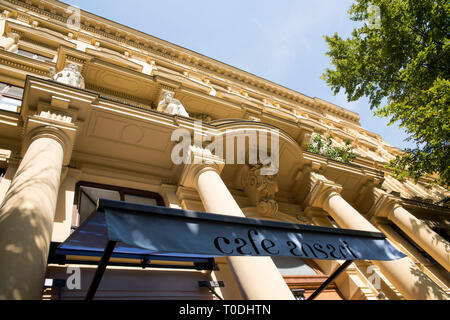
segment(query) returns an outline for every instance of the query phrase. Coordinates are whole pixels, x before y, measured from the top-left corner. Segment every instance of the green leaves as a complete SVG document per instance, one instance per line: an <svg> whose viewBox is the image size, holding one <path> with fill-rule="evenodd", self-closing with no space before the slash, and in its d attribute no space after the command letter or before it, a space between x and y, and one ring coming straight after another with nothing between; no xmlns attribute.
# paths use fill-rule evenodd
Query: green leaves
<svg viewBox="0 0 450 320"><path fill-rule="evenodd" d="M366 95L369 99L371 107L377 116L390 118L390 124L397 123L408 132L410 140L414 141L418 147L408 151L405 156L394 159L389 165L393 170L393 175L399 178L409 176L417 180L424 175L439 175L434 182L447 187L450 185L449 160L450 135L449 130L450 80L450 2L446 0L357 0L349 10L350 20L365 22L363 26L353 30L352 37L344 40L337 34L325 38L329 47L328 55L334 68L326 70L322 77L336 94L343 88L346 92L348 101L354 101ZM370 28L367 23L369 16L368 8L370 4L380 7L380 21L379 28ZM388 103L385 107L381 105L385 98Z"/></svg>
<svg viewBox="0 0 450 320"><path fill-rule="evenodd" d="M353 152L353 147L351 146L350 141L346 141L344 147L332 146L332 135L330 135L325 139L319 134L314 133L311 137L310 141L307 146L307 151L308 151L328 157L335 160L347 163L356 159L356 156Z"/></svg>

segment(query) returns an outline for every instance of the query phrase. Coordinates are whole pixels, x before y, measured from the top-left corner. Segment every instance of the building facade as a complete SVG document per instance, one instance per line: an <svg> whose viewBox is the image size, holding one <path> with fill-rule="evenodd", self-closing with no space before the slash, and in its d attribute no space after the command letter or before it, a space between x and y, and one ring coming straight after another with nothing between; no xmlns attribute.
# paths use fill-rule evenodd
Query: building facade
<svg viewBox="0 0 450 320"><path fill-rule="evenodd" d="M355 261L319 298L325 299L447 299L450 286L450 210L439 202L450 194L425 178L417 183L393 179L384 164L402 151L384 142L381 137L362 128L357 114L318 98L312 98L194 52L54 0L2 0L0 4L0 167L0 299L83 299L99 258L79 257L80 264L62 264L48 259L53 247L65 240L94 210L98 197L222 214L359 230L383 232L407 257L394 261ZM197 270L184 262L172 263L184 268L167 267L165 261L146 269L120 266L109 267L96 297L118 299L214 299L215 295L198 285L198 281L212 280L223 281L225 286L216 290L224 299L294 299L293 290L307 298L343 261L256 257L228 257L215 260L215 270ZM204 141L189 148L189 154L199 162L174 164L172 153L176 145L173 134L179 128L191 134L222 136L230 132L277 132L279 161L276 174L263 175L261 166L244 157L242 161L228 161L207 149ZM333 144L342 147L348 139L358 157L349 164L309 152L306 147L313 133L333 136ZM68 279L72 270L78 270L81 283L74 288L43 285L46 279ZM249 155L253 144L249 140L243 145ZM235 146L227 139L223 147Z"/></svg>

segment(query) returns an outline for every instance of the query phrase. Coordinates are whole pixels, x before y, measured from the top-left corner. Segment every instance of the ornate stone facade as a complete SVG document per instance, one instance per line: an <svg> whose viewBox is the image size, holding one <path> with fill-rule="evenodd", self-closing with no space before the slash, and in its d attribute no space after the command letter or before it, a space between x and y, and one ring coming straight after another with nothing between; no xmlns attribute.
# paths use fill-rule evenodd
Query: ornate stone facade
<svg viewBox="0 0 450 320"><path fill-rule="evenodd" d="M84 182L159 193L168 207L297 223L383 232L407 257L391 264L366 261L356 262L336 280L333 296L348 299L447 299L449 291L449 259L450 211L439 202L450 195L446 189L428 185L431 179L423 178L417 183L393 179L384 164L403 151L388 144L380 136L363 129L356 113L318 98L312 98L228 65L81 10L79 29L66 28L68 5L55 0L37 1L4 0L0 5L0 83L23 94L20 113L0 110L0 169L3 175L0 181L0 256L9 258L0 272L0 299L42 298L42 283L46 274L56 278L65 273L61 266L46 263L50 245L64 241L70 235L72 225L79 215L79 183ZM232 259L216 259L221 268L210 273L176 271L177 276L172 278L162 271L138 270L125 275L115 268L111 269L112 280L109 289L99 292L100 297L120 297L123 292L139 298L142 291L137 289L145 276L157 287L152 291L145 291L145 298L213 298L197 287L198 280L223 280L227 285L217 290L227 299L271 299L275 297L293 298L287 287L305 288L307 295L312 291L305 275L282 277L271 259ZM225 136L229 132L265 132L279 128L279 170L277 175L261 175L262 166L246 163L226 163L226 151L222 157L214 155L200 143L189 148L189 156L195 161L175 165L171 160L171 153L176 143L171 134L181 127L193 138L199 129L201 136ZM357 158L351 165L305 151L305 147L313 133L333 134L333 145L343 146L347 139L353 144ZM339 262L317 260L315 280L330 274L339 266ZM17 49L28 51L43 59L35 59L18 54ZM84 292L64 292L69 298L81 298ZM257 145L247 139L243 144L247 152ZM199 119L206 123L202 129L195 128ZM232 141L225 139L224 150Z"/></svg>
<svg viewBox="0 0 450 320"><path fill-rule="evenodd" d="M189 117L189 115L186 111L184 107L179 100L174 98L174 93L170 91L166 91L162 94L162 98L161 100L158 104L157 111L167 113L171 115L178 115L182 116Z"/></svg>
<svg viewBox="0 0 450 320"><path fill-rule="evenodd" d="M64 69L56 73L55 74L54 69L52 69L50 74L53 80L59 83L60 83L76 87L77 88L83 89L85 88L85 84L84 79L79 70L78 65L77 65L73 63L68 63L64 68Z"/></svg>

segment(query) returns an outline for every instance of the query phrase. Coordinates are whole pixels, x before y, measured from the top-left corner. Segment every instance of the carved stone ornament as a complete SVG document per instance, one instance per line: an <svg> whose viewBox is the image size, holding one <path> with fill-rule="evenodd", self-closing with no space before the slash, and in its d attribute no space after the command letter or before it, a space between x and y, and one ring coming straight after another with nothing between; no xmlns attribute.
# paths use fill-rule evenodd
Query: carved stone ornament
<svg viewBox="0 0 450 320"><path fill-rule="evenodd" d="M157 110L157 111L167 113L171 115L178 115L182 116L189 117L189 115L186 111L184 107L179 100L174 98L174 93L170 91L165 91L162 96L162 98L158 105Z"/></svg>
<svg viewBox="0 0 450 320"><path fill-rule="evenodd" d="M51 75L54 81L67 85L69 85L78 88L83 89L85 88L85 84L84 79L79 70L77 65L73 63L68 63L65 67L64 69L57 73L51 72Z"/></svg>
<svg viewBox="0 0 450 320"><path fill-rule="evenodd" d="M256 206L259 214L268 217L273 217L278 211L278 204L275 199L275 195L278 191L278 185L276 181L277 175L261 175L260 171L263 165L258 164L256 165L249 165L246 173L244 174L242 183L245 191L251 200Z"/></svg>
<svg viewBox="0 0 450 320"><path fill-rule="evenodd" d="M202 113L197 113L199 114L191 114L191 117L195 119L201 120L203 122L211 122L213 119L210 115Z"/></svg>

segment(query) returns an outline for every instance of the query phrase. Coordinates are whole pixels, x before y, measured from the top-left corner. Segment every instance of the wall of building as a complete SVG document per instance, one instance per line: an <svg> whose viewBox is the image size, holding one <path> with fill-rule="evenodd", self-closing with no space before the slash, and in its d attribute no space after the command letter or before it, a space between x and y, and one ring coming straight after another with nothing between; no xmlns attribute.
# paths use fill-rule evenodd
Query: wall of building
<svg viewBox="0 0 450 320"><path fill-rule="evenodd" d="M258 209L263 198L261 191L250 184L253 166L224 164L218 159L215 168L228 192L240 214L250 217L328 226L369 229L374 228L385 233L392 242L405 253L422 278L403 278L369 262L356 262L336 280L333 296L348 299L364 299L445 298L449 291L449 244L444 230L450 230L449 209L436 204L449 192L436 186L428 187L429 179L425 178L417 183L395 180L383 165L402 151L384 142L381 137L362 128L357 114L317 98L312 98L183 48L86 12L81 12L81 28L74 29L67 25L67 5L57 1L24 1L8 0L0 3L0 82L25 88L21 112L0 111L0 166L6 170L0 182L0 201L3 209L20 205L8 203L14 183L25 165L23 159L41 127L52 128L50 135L62 145L61 172L54 210L45 214L52 216L51 241L62 242L70 235L76 204L76 182L85 181L159 193L168 207L207 211L209 201L194 180L187 178L190 168L174 165L169 156L174 144L169 138L174 129L183 128L194 134L194 121L202 119L205 129L222 135L227 129L280 130L280 170L275 178L269 181L255 173L264 188L276 187L269 197L278 209L264 212ZM199 279L225 280L227 286L218 290L225 298L244 298L243 290L231 261L219 259L219 269L209 274L196 271L144 270L111 270L101 297L130 298L212 298L210 294L196 286ZM346 140L350 140L358 157L352 164L344 164L304 150L312 133L333 134L333 144L342 146ZM173 92L190 117L157 112L158 105L166 91ZM52 80L71 63L80 71L73 77L84 82L74 87ZM328 276L339 266L339 262L317 261L318 272ZM47 270L46 277L64 277L65 266L51 265ZM64 297L78 299L84 294L84 290L65 293ZM404 222L409 219L421 227L422 232L411 232L412 225ZM84 281L90 277L93 269L83 266ZM364 222L354 224L344 218L351 213L355 221L364 218ZM37 54L35 58L20 54L19 49ZM126 289L127 283L136 284L136 291ZM143 276L152 289L139 281ZM392 222L404 231L390 228ZM19 292L7 297L21 298ZM403 285L412 279L418 283Z"/></svg>

